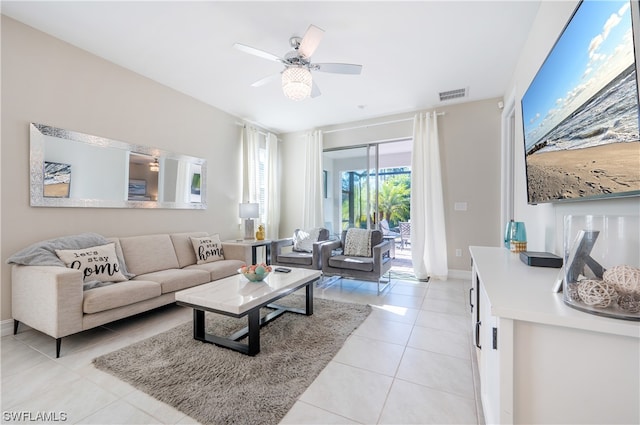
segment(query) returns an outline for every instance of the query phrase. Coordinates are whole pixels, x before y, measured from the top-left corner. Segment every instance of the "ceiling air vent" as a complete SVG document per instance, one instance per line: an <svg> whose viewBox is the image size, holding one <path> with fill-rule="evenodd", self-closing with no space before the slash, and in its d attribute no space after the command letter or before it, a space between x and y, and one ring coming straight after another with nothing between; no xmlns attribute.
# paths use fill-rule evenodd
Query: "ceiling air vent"
<svg viewBox="0 0 640 425"><path fill-rule="evenodd" d="M459 98L466 97L467 93L467 88L462 88L464 89L459 89L441 92L439 94L440 101L452 100L453 99Z"/></svg>

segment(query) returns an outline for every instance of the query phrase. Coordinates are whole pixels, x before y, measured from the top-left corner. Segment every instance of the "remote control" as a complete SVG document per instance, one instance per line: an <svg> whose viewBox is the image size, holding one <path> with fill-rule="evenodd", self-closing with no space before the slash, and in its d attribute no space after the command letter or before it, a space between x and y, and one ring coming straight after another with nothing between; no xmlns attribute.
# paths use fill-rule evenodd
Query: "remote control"
<svg viewBox="0 0 640 425"><path fill-rule="evenodd" d="M277 272L288 273L292 270L291 269L282 267L278 267L274 269Z"/></svg>

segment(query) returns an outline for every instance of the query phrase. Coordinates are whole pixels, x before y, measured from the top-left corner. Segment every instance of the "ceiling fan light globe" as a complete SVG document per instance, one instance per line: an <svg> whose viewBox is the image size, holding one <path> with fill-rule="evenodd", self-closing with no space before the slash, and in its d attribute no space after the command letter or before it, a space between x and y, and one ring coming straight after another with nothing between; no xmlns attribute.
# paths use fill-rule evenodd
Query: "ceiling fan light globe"
<svg viewBox="0 0 640 425"><path fill-rule="evenodd" d="M312 90L312 77L310 71L304 67L291 66L284 70L282 74L282 88L285 96L293 100L299 101L309 97Z"/></svg>
<svg viewBox="0 0 640 425"><path fill-rule="evenodd" d="M149 170L152 172L159 172L159 164L157 159L154 159L154 161L149 163Z"/></svg>

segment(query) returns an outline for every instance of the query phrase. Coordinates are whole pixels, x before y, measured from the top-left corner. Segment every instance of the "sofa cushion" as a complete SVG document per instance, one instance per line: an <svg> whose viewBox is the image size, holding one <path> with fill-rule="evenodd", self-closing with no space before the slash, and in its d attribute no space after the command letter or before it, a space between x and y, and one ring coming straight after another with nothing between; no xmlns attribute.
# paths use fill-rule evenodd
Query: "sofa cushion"
<svg viewBox="0 0 640 425"><path fill-rule="evenodd" d="M297 252L291 251L293 252L283 253L278 255L276 261L280 263L281 262L290 264L305 265L309 266L312 265L312 254L305 252Z"/></svg>
<svg viewBox="0 0 640 425"><path fill-rule="evenodd" d="M373 257L361 257L353 256L337 255L329 258L328 262L329 266L337 268L356 270L368 272L373 271L374 267L374 262Z"/></svg>
<svg viewBox="0 0 640 425"><path fill-rule="evenodd" d="M124 276L131 280L135 275L129 272L128 268L124 259L124 254L123 254L119 239L114 237L110 237L106 239L115 244L115 248L116 254L118 258L120 266L120 270Z"/></svg>
<svg viewBox="0 0 640 425"><path fill-rule="evenodd" d="M225 260L227 259L203 264L198 264L186 267L185 269L191 269L207 271L211 281L221 279L236 274L238 269L246 264L240 260Z"/></svg>
<svg viewBox="0 0 640 425"><path fill-rule="evenodd" d="M120 238L120 242L127 266L130 272L136 275L140 275L167 269L175 268L179 268L179 264L173 244L168 234L161 234L157 235L150 235Z"/></svg>
<svg viewBox="0 0 640 425"><path fill-rule="evenodd" d="M109 243L109 244L80 249L69 250L67 249L56 249L55 251L58 257L64 262L67 267L81 271L85 282L93 281L106 282L120 282L128 279L120 272L120 266L115 249L115 243Z"/></svg>
<svg viewBox="0 0 640 425"><path fill-rule="evenodd" d="M218 261L224 259L222 245L218 234L215 235L197 238L193 237L190 238L193 246L193 250L197 260L197 264L203 264Z"/></svg>
<svg viewBox="0 0 640 425"><path fill-rule="evenodd" d="M180 290L201 284L210 282L210 275L206 270L188 269L167 269L154 272L138 275L133 280L147 280L159 283L161 286L161 292L163 294Z"/></svg>
<svg viewBox="0 0 640 425"><path fill-rule="evenodd" d="M132 304L149 299L157 297L161 295L161 287L159 283L148 281L126 281L107 286L92 289L84 291L83 306L83 313L88 314L96 313Z"/></svg>
<svg viewBox="0 0 640 425"><path fill-rule="evenodd" d="M183 268L190 265L196 264L197 260L194 252L193 245L190 238L193 237L204 237L209 235L205 232L189 232L185 233L180 233L170 234L171 241L172 241L179 265L179 268Z"/></svg>

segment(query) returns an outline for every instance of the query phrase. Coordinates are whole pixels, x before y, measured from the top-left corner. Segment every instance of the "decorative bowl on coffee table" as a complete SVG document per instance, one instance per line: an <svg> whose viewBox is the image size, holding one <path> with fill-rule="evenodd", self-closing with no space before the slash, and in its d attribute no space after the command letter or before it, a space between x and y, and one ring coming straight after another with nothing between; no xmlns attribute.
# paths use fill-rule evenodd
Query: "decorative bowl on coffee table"
<svg viewBox="0 0 640 425"><path fill-rule="evenodd" d="M263 263L255 265L247 266L243 266L242 268L238 269L238 273L242 275L250 281L253 282L259 282L263 280L272 271L271 267Z"/></svg>

